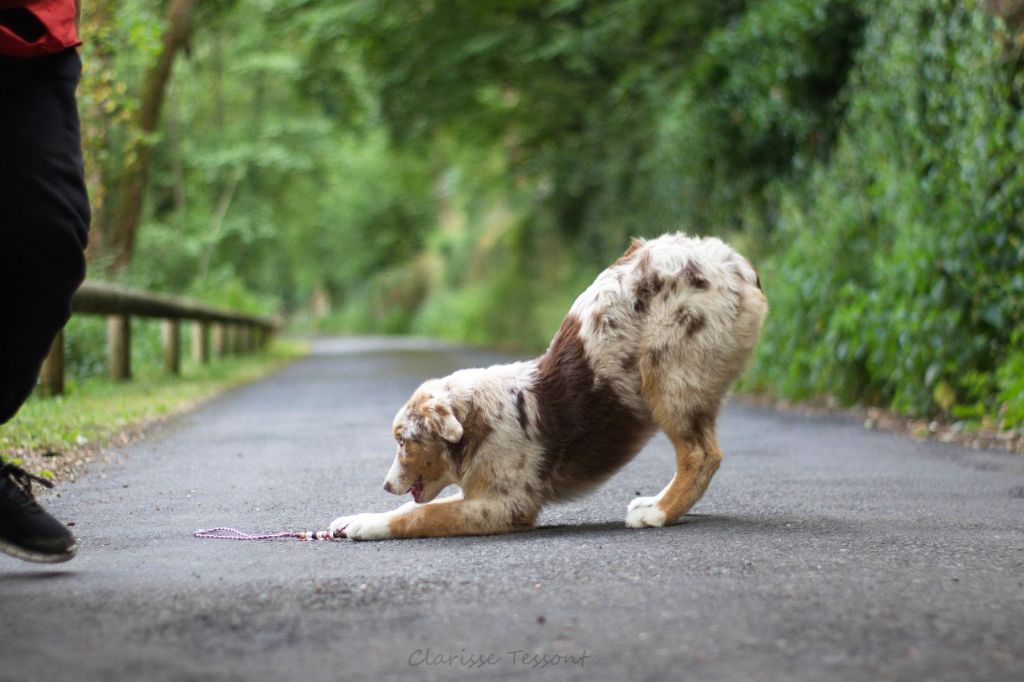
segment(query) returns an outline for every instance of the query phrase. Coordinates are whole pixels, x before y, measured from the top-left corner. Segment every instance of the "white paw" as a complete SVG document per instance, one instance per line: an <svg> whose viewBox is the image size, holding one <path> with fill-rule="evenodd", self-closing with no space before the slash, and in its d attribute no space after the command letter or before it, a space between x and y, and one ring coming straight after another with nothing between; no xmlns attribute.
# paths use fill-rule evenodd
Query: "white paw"
<svg viewBox="0 0 1024 682"><path fill-rule="evenodd" d="M650 497L637 497L632 500L627 507L627 511L632 511L639 508L650 507L655 505L659 498L655 495Z"/></svg>
<svg viewBox="0 0 1024 682"><path fill-rule="evenodd" d="M392 514L386 513L364 513L351 516L341 517L333 521L329 529L333 532L338 529L342 529L347 537L354 540L372 540L387 539L392 535L388 521Z"/></svg>
<svg viewBox="0 0 1024 682"><path fill-rule="evenodd" d="M343 529L354 519L359 515L340 516L330 524L329 529L332 534L339 529Z"/></svg>
<svg viewBox="0 0 1024 682"><path fill-rule="evenodd" d="M632 528L659 527L664 526L666 521L666 515L661 509L654 505L648 506L638 506L634 507L632 502L627 513L626 520L626 526ZM638 498L634 503L641 499L646 498Z"/></svg>

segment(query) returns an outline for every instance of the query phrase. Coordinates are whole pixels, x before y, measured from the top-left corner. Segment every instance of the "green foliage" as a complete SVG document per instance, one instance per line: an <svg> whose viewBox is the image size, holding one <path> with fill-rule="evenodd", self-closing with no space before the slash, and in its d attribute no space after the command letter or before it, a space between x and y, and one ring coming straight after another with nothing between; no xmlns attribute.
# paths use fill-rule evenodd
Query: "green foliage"
<svg viewBox="0 0 1024 682"><path fill-rule="evenodd" d="M291 342L275 342L268 351L253 355L229 357L202 367L186 360L180 377L165 376L156 365L143 364L136 367L136 380L126 383L115 383L100 377L84 379L69 385L66 395L54 398L28 400L14 419L0 428L0 454L26 450L60 452L80 445L101 443L125 428L180 412L230 387L254 380L304 354L307 350L302 344Z"/></svg>
<svg viewBox="0 0 1024 682"><path fill-rule="evenodd" d="M482 239L474 239L466 253L455 259L465 261L468 268L458 273L449 273L449 284L437 287L418 312L412 329L418 334L507 348L545 348L579 290L591 281L597 270L588 272L581 279L579 266L563 243L551 238L539 248L523 248L523 225L492 217L491 233Z"/></svg>
<svg viewBox="0 0 1024 682"><path fill-rule="evenodd" d="M961 407L958 414L988 414L1014 397L993 391L994 382L1012 386L1017 357L1011 353L1011 336L1024 322L1024 230L1019 213L1024 203L1024 175L1018 166L1024 147L1021 102L1023 82L1019 54L1008 53L992 18L963 3L934 0L913 7L877 4L858 58L846 117L834 159L820 168L806 188L793 193L779 253L769 259L767 280L773 308L754 377L758 385L790 397L829 392L847 401L872 401L920 415Z"/></svg>
<svg viewBox="0 0 1024 682"><path fill-rule="evenodd" d="M554 329L547 301L566 302L576 293L559 287L586 283L579 273L594 273L624 249L631 235L656 233L684 225L718 225L721 232L747 223L771 228L773 211L764 198L769 189L806 172L811 160L826 156L842 109L841 91L863 24L855 2L587 2L454 2L404 5L368 0L346 4L295 2L279 7L279 17L309 39L300 50L306 87L329 102L368 102L363 126L380 126L400 148L425 157L444 178L434 238L422 242L429 288L426 297L391 296L415 317L414 330L475 340L542 347ZM365 311L354 318L369 320L382 282L360 285L351 305ZM567 260L560 264L533 263L552 254ZM423 270L423 258L408 258L407 268ZM504 226L492 224L494 213L505 212ZM347 316L346 328L365 327Z"/></svg>
<svg viewBox="0 0 1024 682"><path fill-rule="evenodd" d="M536 348L545 345L574 296L637 235L650 236L675 229L725 236L758 264L772 307L760 352L744 386L792 398L829 395L919 414L947 413L963 420L998 416L1006 427L1023 424L1020 386L1024 320L1024 201L1021 28L991 15L1006 3L946 0L888 3L877 0L458 0L401 4L383 0L239 0L203 4L187 56L177 62L158 139L138 251L123 281L264 313L283 311L312 329L429 334L477 343ZM133 132L125 128L138 75L159 45L159 3L104 1L87 8L87 73L82 89L85 117L90 164L101 178L119 169ZM75 376L97 375L100 328L84 325L69 333ZM138 354L156 357L155 333L141 326ZM109 21L89 20L116 9Z"/></svg>
<svg viewBox="0 0 1024 682"><path fill-rule="evenodd" d="M997 399L999 403L998 415L1001 419L1002 424L1007 428L1024 424L1024 328L1016 332L1012 340L1012 344L1004 362L999 367L996 378L998 390Z"/></svg>
<svg viewBox="0 0 1024 682"><path fill-rule="evenodd" d="M861 36L860 3L843 0L793 0L789 2L752 2L743 14L709 34L699 53L684 71L661 125L660 151L678 184L680 212L683 224L712 226L721 232L742 229L763 233L775 228L778 188L792 181L804 181L811 164L828 158L846 103L843 87Z"/></svg>
<svg viewBox="0 0 1024 682"><path fill-rule="evenodd" d="M107 326L105 318L93 316L74 316L65 327L65 365L69 389L73 390L80 382L108 375L106 352ZM131 330L131 359L132 367L141 371L144 376L156 372L162 365L163 360L160 322L154 320L133 318Z"/></svg>

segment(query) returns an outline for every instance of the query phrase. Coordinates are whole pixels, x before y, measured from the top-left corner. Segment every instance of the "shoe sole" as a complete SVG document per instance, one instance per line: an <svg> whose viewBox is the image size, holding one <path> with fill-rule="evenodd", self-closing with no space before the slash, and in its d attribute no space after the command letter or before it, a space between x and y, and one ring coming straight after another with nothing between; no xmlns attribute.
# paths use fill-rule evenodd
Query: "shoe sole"
<svg viewBox="0 0 1024 682"><path fill-rule="evenodd" d="M77 549L77 544L74 544L63 553L58 554L46 553L31 551L10 543L0 538L0 551L16 558L35 563L59 563L69 561L76 555Z"/></svg>

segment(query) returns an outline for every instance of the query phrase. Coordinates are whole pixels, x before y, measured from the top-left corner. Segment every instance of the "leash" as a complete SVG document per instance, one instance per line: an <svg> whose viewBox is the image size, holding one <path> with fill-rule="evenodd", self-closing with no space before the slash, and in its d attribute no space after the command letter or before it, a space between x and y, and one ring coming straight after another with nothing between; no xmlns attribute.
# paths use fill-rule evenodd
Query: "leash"
<svg viewBox="0 0 1024 682"><path fill-rule="evenodd" d="M216 528L196 530L193 535L197 538L248 541L268 540L282 538L294 538L303 541L329 541L342 539L346 537L341 529L332 532L328 530L312 531L287 531L263 534L248 534L233 528L225 527L216 527Z"/></svg>

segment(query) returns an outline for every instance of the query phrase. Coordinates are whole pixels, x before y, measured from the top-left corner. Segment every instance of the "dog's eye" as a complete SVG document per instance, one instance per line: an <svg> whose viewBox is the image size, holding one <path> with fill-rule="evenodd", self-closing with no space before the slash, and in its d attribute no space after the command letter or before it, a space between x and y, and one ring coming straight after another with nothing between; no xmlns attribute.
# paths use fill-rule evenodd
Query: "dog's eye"
<svg viewBox="0 0 1024 682"><path fill-rule="evenodd" d="M404 437L398 436L396 439L399 446L400 447L404 447L406 443L406 441Z"/></svg>

